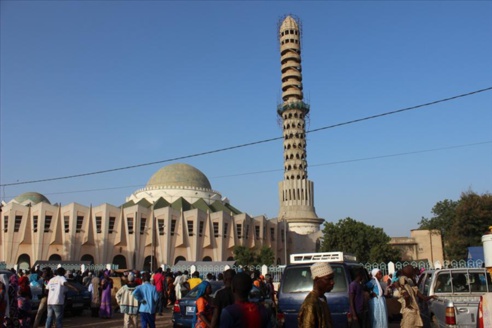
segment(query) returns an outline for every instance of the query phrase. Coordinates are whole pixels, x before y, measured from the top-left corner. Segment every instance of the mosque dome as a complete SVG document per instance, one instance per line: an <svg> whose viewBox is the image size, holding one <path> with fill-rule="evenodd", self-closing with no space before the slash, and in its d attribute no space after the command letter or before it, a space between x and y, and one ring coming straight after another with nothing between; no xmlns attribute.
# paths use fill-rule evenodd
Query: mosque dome
<svg viewBox="0 0 492 328"><path fill-rule="evenodd" d="M14 201L20 204L22 204L26 202L29 202L35 204L42 202L46 203L51 204L49 200L43 195L39 193L35 192L26 192L14 198Z"/></svg>
<svg viewBox="0 0 492 328"><path fill-rule="evenodd" d="M191 187L207 189L212 189L211 185L208 179L201 171L190 165L182 163L176 163L164 167L157 171L149 180L146 186L147 188L166 187Z"/></svg>

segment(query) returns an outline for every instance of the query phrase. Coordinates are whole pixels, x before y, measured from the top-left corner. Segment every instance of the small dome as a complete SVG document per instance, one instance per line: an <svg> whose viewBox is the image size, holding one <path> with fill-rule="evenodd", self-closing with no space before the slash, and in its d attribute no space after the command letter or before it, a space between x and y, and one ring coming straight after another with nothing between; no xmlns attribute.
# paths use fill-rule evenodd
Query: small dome
<svg viewBox="0 0 492 328"><path fill-rule="evenodd" d="M207 189L211 189L211 185L208 179L201 171L190 165L182 163L176 163L162 168L155 173L149 180L146 187L193 187Z"/></svg>
<svg viewBox="0 0 492 328"><path fill-rule="evenodd" d="M43 195L39 193L35 192L26 192L14 198L14 201L20 204L22 204L26 202L27 201L31 203L38 204L36 203L44 202L50 204L51 204L49 200Z"/></svg>

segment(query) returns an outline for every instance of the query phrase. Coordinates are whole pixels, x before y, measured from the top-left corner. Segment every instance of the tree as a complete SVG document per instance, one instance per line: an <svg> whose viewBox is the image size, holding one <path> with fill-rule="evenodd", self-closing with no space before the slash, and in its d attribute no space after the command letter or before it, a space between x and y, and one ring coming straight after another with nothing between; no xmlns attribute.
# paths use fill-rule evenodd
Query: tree
<svg viewBox="0 0 492 328"><path fill-rule="evenodd" d="M254 252L250 249L244 246L235 246L233 250L234 258L236 262L237 265L247 266L251 265L255 265L255 256Z"/></svg>
<svg viewBox="0 0 492 328"><path fill-rule="evenodd" d="M374 227L348 217L337 222L339 223L325 223L321 247L321 251L340 251L352 254L356 256L358 261L363 262L386 262L400 260L400 251L391 247L388 243L391 239L388 235L384 233L383 229Z"/></svg>
<svg viewBox="0 0 492 328"><path fill-rule="evenodd" d="M273 250L269 247L267 246L263 246L259 251L257 257L257 263L261 265L265 265L269 266L273 264L274 264L275 258Z"/></svg>
<svg viewBox="0 0 492 328"><path fill-rule="evenodd" d="M436 229L441 231L446 259L453 259L457 260L466 258L468 246L481 246L481 237L488 229L492 224L492 194L486 193L480 195L470 190L462 193L459 201L446 200L439 202L433 207L432 212L435 216L429 219L423 217L420 223L420 229Z"/></svg>

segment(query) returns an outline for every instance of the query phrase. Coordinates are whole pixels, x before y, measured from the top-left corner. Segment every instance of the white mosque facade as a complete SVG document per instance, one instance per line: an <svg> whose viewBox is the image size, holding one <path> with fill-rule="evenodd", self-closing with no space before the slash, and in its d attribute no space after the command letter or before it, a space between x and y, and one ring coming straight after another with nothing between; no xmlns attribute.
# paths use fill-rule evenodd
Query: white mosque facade
<svg viewBox="0 0 492 328"><path fill-rule="evenodd" d="M68 261L89 261L96 264L116 264L120 268L147 268L163 265L172 265L181 260L192 261L229 261L234 259L234 248L237 244L257 251L265 246L273 250L276 264L286 264L285 254L292 252L314 251L317 236L306 236L284 229L285 223L262 216L251 216L237 209L217 191L213 190L207 177L199 170L189 164L177 163L163 167L152 176L145 187L132 193L120 207L105 203L97 206L86 206L76 203L64 205L52 204L44 195L34 192L27 192L7 202L3 202L0 238L0 258L10 267L16 265L26 268L32 266L37 260ZM286 236L288 252L284 249Z"/></svg>

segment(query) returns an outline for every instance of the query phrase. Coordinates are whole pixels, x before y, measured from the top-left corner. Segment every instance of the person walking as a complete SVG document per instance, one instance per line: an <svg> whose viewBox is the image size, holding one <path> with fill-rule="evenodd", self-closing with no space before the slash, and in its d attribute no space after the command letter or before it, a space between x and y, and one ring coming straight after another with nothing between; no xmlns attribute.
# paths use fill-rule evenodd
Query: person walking
<svg viewBox="0 0 492 328"><path fill-rule="evenodd" d="M134 274L130 272L127 277L127 284L123 285L117 292L115 296L117 302L120 308L120 312L124 314L124 328L135 327L133 328L138 328L138 300L134 299L133 292L137 286L135 282L135 278Z"/></svg>
<svg viewBox="0 0 492 328"><path fill-rule="evenodd" d="M371 271L372 279L366 283L366 287L370 290L369 311L369 319L371 323L371 328L388 328L388 316L387 309L386 300L384 296L384 291L380 284L380 281L383 275L380 270L376 268Z"/></svg>
<svg viewBox="0 0 492 328"><path fill-rule="evenodd" d="M223 277L224 287L217 291L214 300L214 310L211 325L214 328L219 327L219 324L222 310L226 307L235 303L234 295L232 289L232 281L236 273L233 269L228 269L223 273Z"/></svg>
<svg viewBox="0 0 492 328"><path fill-rule="evenodd" d="M111 298L111 291L113 287L113 281L109 275L109 271L105 271L103 278L101 281L101 302L99 310L99 316L104 319L110 319L113 313L112 309Z"/></svg>
<svg viewBox="0 0 492 328"><path fill-rule="evenodd" d="M359 268L355 273L355 279L350 283L349 288L349 297L351 320L351 328L365 328L367 321L367 310L365 302L364 292L364 288L362 284L365 269Z"/></svg>
<svg viewBox="0 0 492 328"><path fill-rule="evenodd" d="M213 306L211 302L210 295L212 292L211 284L207 281L202 281L197 287L198 291L196 297L196 309L192 321L192 328L210 328L213 314Z"/></svg>
<svg viewBox="0 0 492 328"><path fill-rule="evenodd" d="M189 287L190 291L191 290L197 286L202 282L202 279L201 279L198 271L196 271L192 273L192 278L187 280Z"/></svg>
<svg viewBox="0 0 492 328"><path fill-rule="evenodd" d="M139 311L141 319L142 328L155 328L155 311L159 296L155 287L150 282L150 275L147 271L142 274L142 284L137 287L132 294L136 300L140 303L139 307Z"/></svg>
<svg viewBox="0 0 492 328"><path fill-rule="evenodd" d="M33 326L33 328L38 328L40 325L41 320L44 314L47 310L47 299L48 291L46 287L49 281L52 277L52 272L50 267L44 267L42 273L41 293L40 296L41 298L38 307Z"/></svg>
<svg viewBox="0 0 492 328"><path fill-rule="evenodd" d="M248 297L253 285L253 281L250 275L243 272L236 274L232 280L232 290L234 294L234 304L227 306L222 310L220 320L220 328L265 328L269 327L269 316L266 308L256 303L250 302L248 301Z"/></svg>
<svg viewBox="0 0 492 328"><path fill-rule="evenodd" d="M160 317L163 315L163 308L165 307L164 300L165 296L163 295L164 291L164 287L165 279L162 268L160 266L155 272L153 276L154 284L154 285L159 296L159 301L158 299L156 311Z"/></svg>
<svg viewBox="0 0 492 328"><path fill-rule="evenodd" d="M315 327L322 328L330 328L334 327L331 315L325 294L333 289L334 285L334 274L333 270L329 264L325 262L317 262L311 266L310 270L313 281L313 289L306 297L301 306L298 317L298 327L307 328Z"/></svg>
<svg viewBox="0 0 492 328"><path fill-rule="evenodd" d="M48 291L47 302L48 309L47 312L47 318L45 328L51 328L54 319L56 320L55 324L57 328L62 328L63 310L65 301L65 297L66 289L68 288L78 292L78 289L68 283L65 277L65 270L63 267L59 267L55 272L56 275L50 279L46 287Z"/></svg>
<svg viewBox="0 0 492 328"><path fill-rule="evenodd" d="M92 279L88 289L91 294L91 317L98 317L100 305L101 305L101 295L100 284L101 280L100 280L99 276L103 274L101 270L99 275L95 274Z"/></svg>
<svg viewBox="0 0 492 328"><path fill-rule="evenodd" d="M177 300L181 299L183 295L182 296L182 291L186 289L185 284L187 280L187 271L184 272L186 273L180 273L182 272L178 271L174 281L173 283L175 287L175 291L176 297Z"/></svg>
<svg viewBox="0 0 492 328"><path fill-rule="evenodd" d="M424 325L422 318L421 318L419 306L417 302L417 297L420 297L425 303L436 296L424 296L418 291L418 287L413 284L414 266L408 265L402 269L400 278L395 284L399 293L399 301L401 304L401 309L402 319L400 324L401 328L412 328L423 327Z"/></svg>

